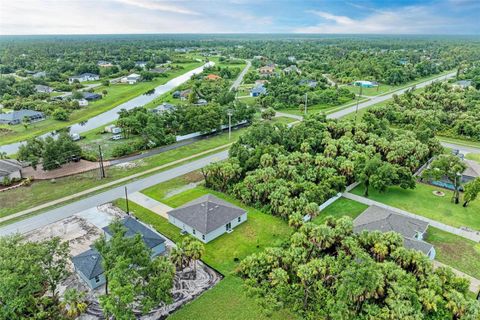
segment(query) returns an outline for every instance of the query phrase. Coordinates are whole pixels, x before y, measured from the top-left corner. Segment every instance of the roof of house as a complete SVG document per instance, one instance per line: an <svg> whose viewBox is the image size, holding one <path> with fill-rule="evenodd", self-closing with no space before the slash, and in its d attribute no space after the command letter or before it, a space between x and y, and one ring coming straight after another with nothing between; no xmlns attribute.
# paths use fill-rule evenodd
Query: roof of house
<svg viewBox="0 0 480 320"><path fill-rule="evenodd" d="M210 74L206 76L205 79L210 80L216 80L221 79L221 77L217 75L213 74Z"/></svg>
<svg viewBox="0 0 480 320"><path fill-rule="evenodd" d="M480 176L480 164L475 161L471 160L464 159L464 161L467 166L467 167L463 173L461 173L465 176L467 176L475 178Z"/></svg>
<svg viewBox="0 0 480 320"><path fill-rule="evenodd" d="M456 82L456 84L461 86L466 87L471 86L472 82L471 80L460 80Z"/></svg>
<svg viewBox="0 0 480 320"><path fill-rule="evenodd" d="M263 85L259 85L251 89L251 93L255 93L262 94L266 93L266 89Z"/></svg>
<svg viewBox="0 0 480 320"><path fill-rule="evenodd" d="M12 159L3 159L1 160L0 161L0 177L2 177L7 176L14 172L18 171L22 169L22 166L19 161Z"/></svg>
<svg viewBox="0 0 480 320"><path fill-rule="evenodd" d="M355 231L370 230L370 231L377 230L384 232L394 231L399 233L406 237L413 237L418 233L424 233L428 227L429 223L396 213L390 210L373 205L368 208L354 220L354 227Z"/></svg>
<svg viewBox="0 0 480 320"><path fill-rule="evenodd" d="M234 205L211 194L207 194L180 207L169 212L167 214L204 234L207 234L228 223L244 214L245 210Z"/></svg>
<svg viewBox="0 0 480 320"><path fill-rule="evenodd" d="M35 85L35 89L38 91L51 91L52 89L51 87L44 85Z"/></svg>
<svg viewBox="0 0 480 320"><path fill-rule="evenodd" d="M429 223L421 220L402 215L390 210L373 205L372 205L359 215L353 222L355 232L360 232L365 230L370 231L375 231L388 232L393 231L399 233L403 236L405 247L422 251L427 255L433 245L422 241L415 239L417 233L423 233L427 230Z"/></svg>
<svg viewBox="0 0 480 320"><path fill-rule="evenodd" d="M166 241L164 238L134 218L129 216L121 220L122 225L127 229L125 236L128 237L132 237L137 234L140 234L143 240L147 247L151 249ZM107 234L112 235L109 230L109 226L102 228Z"/></svg>
<svg viewBox="0 0 480 320"><path fill-rule="evenodd" d="M0 114L0 120L6 121L23 120L24 117L35 117L39 116L43 117L44 114L41 112L28 109L20 109L22 110L17 110L12 112Z"/></svg>
<svg viewBox="0 0 480 320"><path fill-rule="evenodd" d="M141 78L141 75L134 73L131 74L126 77L129 78L137 79Z"/></svg>
<svg viewBox="0 0 480 320"><path fill-rule="evenodd" d="M101 96L100 94L96 93L87 92L83 92L83 97L88 100L89 99L93 99L100 98Z"/></svg>
<svg viewBox="0 0 480 320"><path fill-rule="evenodd" d="M76 256L72 257L72 261L76 269L86 276L88 279L92 279L97 276L101 275L104 272L101 261L103 260L99 252L95 249L90 249Z"/></svg>

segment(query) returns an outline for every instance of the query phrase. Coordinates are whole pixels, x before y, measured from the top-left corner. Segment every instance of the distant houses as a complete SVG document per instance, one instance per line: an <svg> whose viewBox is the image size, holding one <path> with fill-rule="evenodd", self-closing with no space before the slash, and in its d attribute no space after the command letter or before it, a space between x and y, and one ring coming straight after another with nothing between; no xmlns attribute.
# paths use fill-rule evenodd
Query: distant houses
<svg viewBox="0 0 480 320"><path fill-rule="evenodd" d="M299 85L302 85L307 86L313 88L314 88L318 85L317 81L308 79L303 79L299 81Z"/></svg>
<svg viewBox="0 0 480 320"><path fill-rule="evenodd" d="M122 78L121 81L122 83L135 84L141 80L141 75L134 73Z"/></svg>
<svg viewBox="0 0 480 320"><path fill-rule="evenodd" d="M109 67L113 67L113 64L111 62L103 60L99 60L97 63L98 66L101 67L107 68Z"/></svg>
<svg viewBox="0 0 480 320"><path fill-rule="evenodd" d="M171 111L171 110L175 109L175 105L165 102L162 103L162 104L158 106L151 110L151 112L155 113L159 113L167 111Z"/></svg>
<svg viewBox="0 0 480 320"><path fill-rule="evenodd" d="M258 96L266 94L267 90L266 89L263 85L258 85L254 87L250 90L250 96L253 97L258 97Z"/></svg>
<svg viewBox="0 0 480 320"><path fill-rule="evenodd" d="M199 106L203 106L208 104L207 100L203 99L198 99L194 104L194 105Z"/></svg>
<svg viewBox="0 0 480 320"><path fill-rule="evenodd" d="M423 240L425 234L430 223L424 221L406 216L387 209L376 206L371 206L353 220L354 231L358 233L364 231L396 232L401 234L404 240L404 247L420 251L433 260L435 257L435 250L433 246Z"/></svg>
<svg viewBox="0 0 480 320"><path fill-rule="evenodd" d="M232 232L235 227L247 220L247 211L234 205L211 194L207 194L184 205L168 212L168 219L170 223L203 242L207 243L224 234Z"/></svg>
<svg viewBox="0 0 480 320"><path fill-rule="evenodd" d="M46 77L46 72L44 71L39 71L41 72L37 72L32 75L32 77L38 79L38 78L42 78Z"/></svg>
<svg viewBox="0 0 480 320"><path fill-rule="evenodd" d="M294 73L301 74L301 72L299 68L295 65L290 65L290 66L283 69L283 71L287 74Z"/></svg>
<svg viewBox="0 0 480 320"><path fill-rule="evenodd" d="M466 89L472 86L472 81L470 80L458 80L460 81L457 81L452 85L463 89Z"/></svg>
<svg viewBox="0 0 480 320"><path fill-rule="evenodd" d="M205 76L204 79L207 80L215 81L221 79L221 77L217 75L213 74L208 74L210 75Z"/></svg>
<svg viewBox="0 0 480 320"><path fill-rule="evenodd" d="M136 63L135 61L135 66L138 67L142 68L143 70L146 66L147 62L145 61L137 61Z"/></svg>
<svg viewBox="0 0 480 320"><path fill-rule="evenodd" d="M275 72L275 66L262 66L264 67L260 67L258 70L261 76L272 76Z"/></svg>
<svg viewBox="0 0 480 320"><path fill-rule="evenodd" d="M191 89L185 89L187 90L177 91L173 92L172 97L177 99L186 100L192 91Z"/></svg>
<svg viewBox="0 0 480 320"><path fill-rule="evenodd" d="M100 79L99 75L91 73L83 73L83 74L70 77L69 80L70 85L76 81L80 82L91 81L95 81Z"/></svg>
<svg viewBox="0 0 480 320"><path fill-rule="evenodd" d="M92 289L94 289L106 283L106 281L102 264L102 258L100 254L96 249L92 248L72 258L74 268L79 277ZM131 217L127 217L120 221L121 223L126 229L125 237L132 237L139 234L145 244L151 251L151 259L166 252L165 239L159 234L137 220ZM107 241L110 240L113 235L108 226L103 229Z"/></svg>
<svg viewBox="0 0 480 320"><path fill-rule="evenodd" d="M26 109L18 110L12 112L0 114L0 124L16 125L22 123L25 119L29 122L36 122L41 121L45 119L44 113L37 111Z"/></svg>
<svg viewBox="0 0 480 320"><path fill-rule="evenodd" d="M35 88L36 92L41 93L49 93L53 92L53 88L50 87L45 85L35 85Z"/></svg>
<svg viewBox="0 0 480 320"><path fill-rule="evenodd" d="M78 102L78 103L80 107L88 106L89 102L84 98L80 99L75 100Z"/></svg>

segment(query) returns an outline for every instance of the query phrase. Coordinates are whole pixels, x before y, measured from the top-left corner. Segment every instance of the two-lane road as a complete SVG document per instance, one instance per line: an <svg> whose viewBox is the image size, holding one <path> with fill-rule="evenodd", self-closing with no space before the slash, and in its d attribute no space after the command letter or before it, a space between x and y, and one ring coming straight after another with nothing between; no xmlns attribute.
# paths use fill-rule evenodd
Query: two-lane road
<svg viewBox="0 0 480 320"><path fill-rule="evenodd" d="M243 79L245 75L248 71L251 66L251 61L249 60L245 60L247 64L243 70L241 72L230 88L230 91L238 89L238 88L243 81Z"/></svg>

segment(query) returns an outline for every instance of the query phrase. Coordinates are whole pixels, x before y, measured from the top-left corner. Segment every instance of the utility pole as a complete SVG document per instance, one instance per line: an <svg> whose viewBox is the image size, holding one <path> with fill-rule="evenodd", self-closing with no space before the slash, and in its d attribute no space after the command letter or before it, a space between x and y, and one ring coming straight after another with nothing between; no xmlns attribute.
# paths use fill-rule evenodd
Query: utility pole
<svg viewBox="0 0 480 320"><path fill-rule="evenodd" d="M308 93L305 93L305 101L304 110L304 114L307 115L307 105Z"/></svg>
<svg viewBox="0 0 480 320"><path fill-rule="evenodd" d="M360 88L359 95L357 97L357 102L356 106L355 117L354 116L355 121L354 121L356 124L357 120L357 116L359 105L360 96L362 95L362 88L363 88L360 84Z"/></svg>
<svg viewBox="0 0 480 320"><path fill-rule="evenodd" d="M130 214L129 212L129 208L128 193L127 186L125 186L125 191L126 207L127 212L128 216Z"/></svg>
<svg viewBox="0 0 480 320"><path fill-rule="evenodd" d="M100 165L100 169L101 177L102 179L106 177L105 175L105 171L103 161L103 156L100 144L98 147L99 147L99 155Z"/></svg>
<svg viewBox="0 0 480 320"><path fill-rule="evenodd" d="M229 118L229 138L228 138L230 142L231 136L231 118L233 114L232 110L229 109L227 112L227 114Z"/></svg>

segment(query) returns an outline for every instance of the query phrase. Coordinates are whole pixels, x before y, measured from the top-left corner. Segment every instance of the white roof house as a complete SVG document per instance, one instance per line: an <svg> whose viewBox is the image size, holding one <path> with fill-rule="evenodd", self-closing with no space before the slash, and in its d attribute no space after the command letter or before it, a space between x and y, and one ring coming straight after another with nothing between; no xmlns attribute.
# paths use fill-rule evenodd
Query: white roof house
<svg viewBox="0 0 480 320"><path fill-rule="evenodd" d="M141 80L141 75L134 73L122 78L121 82L130 84L134 84Z"/></svg>

